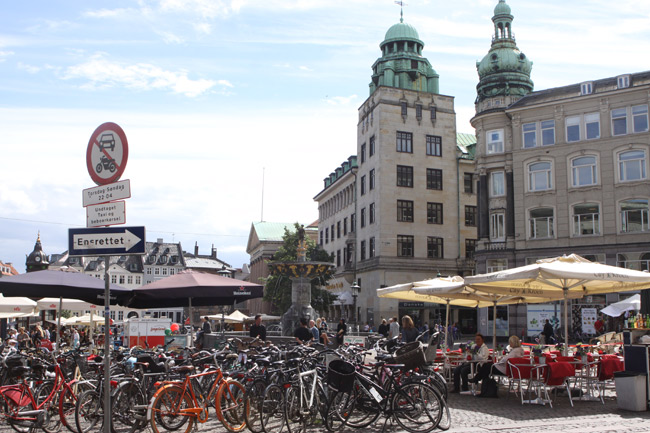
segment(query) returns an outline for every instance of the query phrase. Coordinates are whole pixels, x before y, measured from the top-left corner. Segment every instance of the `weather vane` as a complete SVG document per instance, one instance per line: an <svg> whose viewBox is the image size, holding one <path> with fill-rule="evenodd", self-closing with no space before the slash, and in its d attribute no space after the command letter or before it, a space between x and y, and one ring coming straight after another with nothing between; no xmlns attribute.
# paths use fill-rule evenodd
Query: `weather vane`
<svg viewBox="0 0 650 433"><path fill-rule="evenodd" d="M394 3L400 6L400 22L403 22L403 7L408 5L401 0L396 0Z"/></svg>

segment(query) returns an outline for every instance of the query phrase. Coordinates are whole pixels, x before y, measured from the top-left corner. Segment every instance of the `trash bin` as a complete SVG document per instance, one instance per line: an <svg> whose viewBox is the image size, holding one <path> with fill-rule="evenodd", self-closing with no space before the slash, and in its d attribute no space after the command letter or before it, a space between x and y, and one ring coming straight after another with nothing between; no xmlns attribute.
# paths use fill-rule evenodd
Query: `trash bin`
<svg viewBox="0 0 650 433"><path fill-rule="evenodd" d="M647 411L647 405L646 389L647 379L645 373L629 371L614 372L615 383L617 395L618 406L620 409L632 411Z"/></svg>

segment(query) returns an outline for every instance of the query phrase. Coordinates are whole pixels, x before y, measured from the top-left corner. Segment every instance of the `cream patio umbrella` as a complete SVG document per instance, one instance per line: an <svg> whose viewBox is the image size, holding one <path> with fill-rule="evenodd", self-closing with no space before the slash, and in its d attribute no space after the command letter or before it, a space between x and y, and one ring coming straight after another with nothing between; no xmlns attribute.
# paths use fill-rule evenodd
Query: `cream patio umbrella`
<svg viewBox="0 0 650 433"><path fill-rule="evenodd" d="M534 264L491 273L465 277L465 281L467 285L483 292L514 296L550 298L559 294L564 301L564 342L568 344L568 319L567 300L571 298L579 298L586 295L620 292L643 289L650 287L650 274L643 272L591 262L574 254L548 259L539 260Z"/></svg>
<svg viewBox="0 0 650 433"><path fill-rule="evenodd" d="M0 293L0 319L5 319L21 317L26 317L36 315L38 311L36 302L26 297L5 297Z"/></svg>

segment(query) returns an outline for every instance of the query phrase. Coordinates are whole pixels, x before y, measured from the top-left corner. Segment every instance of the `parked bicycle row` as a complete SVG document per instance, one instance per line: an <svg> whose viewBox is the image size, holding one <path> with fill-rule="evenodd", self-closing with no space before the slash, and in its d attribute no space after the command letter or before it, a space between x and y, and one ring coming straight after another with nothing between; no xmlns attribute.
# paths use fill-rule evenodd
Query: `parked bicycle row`
<svg viewBox="0 0 650 433"><path fill-rule="evenodd" d="M439 374L425 366L422 345L418 341L399 348L394 340L377 339L372 350L351 346L342 346L334 350L320 344L280 346L245 343L237 339L229 339L223 350L200 350L188 348L170 351L163 347L152 350L136 348L110 352L110 405L111 433L133 433L150 427L154 433L171 432L187 433L215 416L227 431L238 432L247 429L254 433L302 432L312 427L336 431L346 428L363 428L373 423L381 416L410 432L423 433L450 427L446 380ZM83 348L55 354L41 348L3 354L0 370L0 417L16 431L26 433L41 429L48 433L57 433L65 429L73 433L102 431L104 420L104 356L84 353Z"/></svg>

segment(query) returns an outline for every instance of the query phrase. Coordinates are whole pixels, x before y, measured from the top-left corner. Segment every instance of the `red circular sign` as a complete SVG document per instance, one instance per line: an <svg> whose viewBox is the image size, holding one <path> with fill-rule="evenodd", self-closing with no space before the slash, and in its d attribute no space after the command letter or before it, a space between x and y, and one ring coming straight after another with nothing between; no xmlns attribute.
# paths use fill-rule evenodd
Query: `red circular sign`
<svg viewBox="0 0 650 433"><path fill-rule="evenodd" d="M87 167L91 178L98 185L104 185L118 181L122 175L125 169L128 157L128 143L124 132L120 126L110 121L99 126L93 133L89 141L87 149Z"/></svg>

